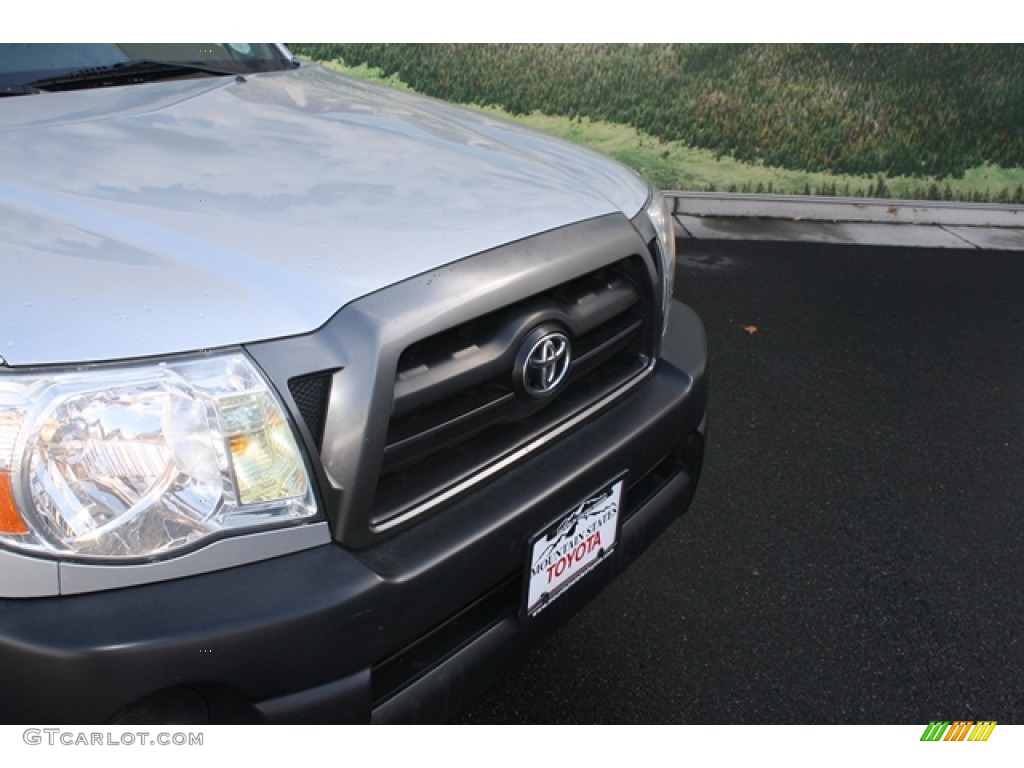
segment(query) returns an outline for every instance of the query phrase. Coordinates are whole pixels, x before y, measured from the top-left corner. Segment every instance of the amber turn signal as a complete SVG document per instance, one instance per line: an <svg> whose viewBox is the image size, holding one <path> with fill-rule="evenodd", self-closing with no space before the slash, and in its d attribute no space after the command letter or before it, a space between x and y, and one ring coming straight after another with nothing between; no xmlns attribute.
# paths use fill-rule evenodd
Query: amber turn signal
<svg viewBox="0 0 1024 768"><path fill-rule="evenodd" d="M29 533L29 530L16 509L10 487L9 476L6 472L0 471L0 533L17 534Z"/></svg>

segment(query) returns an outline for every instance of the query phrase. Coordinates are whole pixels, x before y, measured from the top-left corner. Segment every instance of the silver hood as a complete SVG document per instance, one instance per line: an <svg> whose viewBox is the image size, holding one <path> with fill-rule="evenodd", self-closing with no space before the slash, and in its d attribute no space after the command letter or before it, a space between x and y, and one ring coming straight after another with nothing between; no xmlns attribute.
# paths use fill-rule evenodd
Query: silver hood
<svg viewBox="0 0 1024 768"><path fill-rule="evenodd" d="M579 147L440 102L367 84L312 65L291 71L248 76L247 81L209 78L0 99L0 354L11 366L99 361L204 349L304 333L319 327L347 302L406 278L502 244L573 222L617 211L633 216L644 204L648 188L631 171Z"/></svg>

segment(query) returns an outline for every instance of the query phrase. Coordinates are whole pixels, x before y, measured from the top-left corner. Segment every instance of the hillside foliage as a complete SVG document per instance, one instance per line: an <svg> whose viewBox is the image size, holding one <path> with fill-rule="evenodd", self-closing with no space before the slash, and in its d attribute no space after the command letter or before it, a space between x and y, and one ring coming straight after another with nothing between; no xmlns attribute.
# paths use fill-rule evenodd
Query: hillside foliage
<svg viewBox="0 0 1024 768"><path fill-rule="evenodd" d="M397 74L415 90L451 101L500 106L515 114L535 112L628 124L651 136L708 150L743 161L794 169L875 176L960 177L967 169L987 164L1005 167L1024 167L1024 45L919 45L559 44L297 44L292 49L312 59L334 59L381 68L385 75Z"/></svg>

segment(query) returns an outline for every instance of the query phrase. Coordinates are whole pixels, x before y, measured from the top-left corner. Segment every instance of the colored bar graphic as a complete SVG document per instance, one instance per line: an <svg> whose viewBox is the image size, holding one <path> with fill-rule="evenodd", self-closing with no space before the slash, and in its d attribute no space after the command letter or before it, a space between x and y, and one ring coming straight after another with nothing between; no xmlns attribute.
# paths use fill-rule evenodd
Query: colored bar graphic
<svg viewBox="0 0 1024 768"><path fill-rule="evenodd" d="M998 721L930 721L921 737L920 741L987 741Z"/></svg>
<svg viewBox="0 0 1024 768"><path fill-rule="evenodd" d="M946 735L943 741L963 741L967 735L971 726L973 725L973 721L954 721Z"/></svg>
<svg viewBox="0 0 1024 768"><path fill-rule="evenodd" d="M969 741L987 741L998 721L978 721L968 737Z"/></svg>
<svg viewBox="0 0 1024 768"><path fill-rule="evenodd" d="M926 728L920 740L923 741L937 741L941 740L943 735L950 724L950 721L931 721Z"/></svg>

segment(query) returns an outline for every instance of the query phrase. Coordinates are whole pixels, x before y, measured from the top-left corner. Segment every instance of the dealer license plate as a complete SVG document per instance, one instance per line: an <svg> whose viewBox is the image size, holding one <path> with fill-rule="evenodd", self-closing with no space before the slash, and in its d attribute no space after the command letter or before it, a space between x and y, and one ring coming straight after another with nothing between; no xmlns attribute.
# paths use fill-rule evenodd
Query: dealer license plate
<svg viewBox="0 0 1024 768"><path fill-rule="evenodd" d="M582 502L558 521L535 537L529 546L527 595L525 605L525 613L531 616L537 614L574 584L609 554L617 543L619 518L624 481L620 480Z"/></svg>

